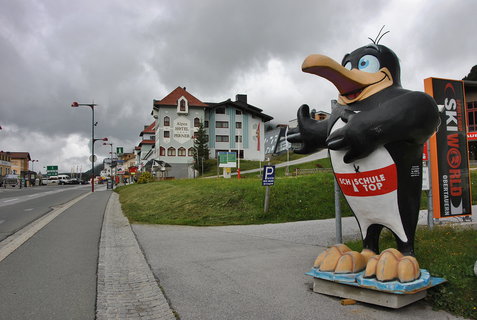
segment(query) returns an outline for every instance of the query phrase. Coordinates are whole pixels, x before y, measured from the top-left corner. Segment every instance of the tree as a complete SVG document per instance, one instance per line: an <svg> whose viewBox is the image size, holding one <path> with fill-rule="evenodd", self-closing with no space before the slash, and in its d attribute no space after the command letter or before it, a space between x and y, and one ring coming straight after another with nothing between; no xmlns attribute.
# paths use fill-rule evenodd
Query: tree
<svg viewBox="0 0 477 320"><path fill-rule="evenodd" d="M464 80L477 81L477 65L474 65L468 75L463 78L462 80Z"/></svg>
<svg viewBox="0 0 477 320"><path fill-rule="evenodd" d="M202 169L207 172L209 165L210 165L208 161L210 152L208 146L208 138L206 130L205 130L202 121L199 125L198 131L196 132L194 142L194 169L202 173Z"/></svg>

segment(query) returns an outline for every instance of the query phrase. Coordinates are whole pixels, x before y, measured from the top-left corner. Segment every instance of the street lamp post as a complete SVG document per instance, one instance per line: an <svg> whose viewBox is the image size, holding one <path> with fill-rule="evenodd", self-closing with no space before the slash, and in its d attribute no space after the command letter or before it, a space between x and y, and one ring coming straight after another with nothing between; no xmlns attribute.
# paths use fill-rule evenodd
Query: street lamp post
<svg viewBox="0 0 477 320"><path fill-rule="evenodd" d="M113 165L112 167L113 161L113 143L105 143L107 142L103 143L103 145L110 145L111 149L110 155L111 153L110 160L110 175L113 182L113 187L114 185L115 180L114 182L113 171Z"/></svg>
<svg viewBox="0 0 477 320"><path fill-rule="evenodd" d="M91 181L92 185L92 192L94 192L94 179L95 175L94 172L94 168L95 156L93 152L91 158L92 164L92 177ZM93 139L93 144L92 142L93 147L93 151L94 151L94 143L97 141L108 141L108 138L106 137L102 138L97 138Z"/></svg>
<svg viewBox="0 0 477 320"><path fill-rule="evenodd" d="M74 101L71 105L71 107L87 106L91 108L92 112L92 122L91 129L92 127L91 144L91 152L92 172L92 177L91 181L92 187L92 192L94 192L94 164L95 160L94 151L94 142L98 140L108 141L107 140L107 138L97 139L94 138L94 129L95 125L94 118L94 108L97 104L92 103L88 104L79 103Z"/></svg>

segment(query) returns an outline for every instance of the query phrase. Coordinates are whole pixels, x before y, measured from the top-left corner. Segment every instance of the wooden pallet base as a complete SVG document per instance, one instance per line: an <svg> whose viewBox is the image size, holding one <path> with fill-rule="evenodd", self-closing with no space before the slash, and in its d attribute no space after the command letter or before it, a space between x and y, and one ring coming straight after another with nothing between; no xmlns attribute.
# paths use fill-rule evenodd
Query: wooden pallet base
<svg viewBox="0 0 477 320"><path fill-rule="evenodd" d="M314 278L313 291L319 293L338 297L352 299L358 301L390 308L397 309L403 307L426 297L426 289L412 294L396 294L347 285L331 281Z"/></svg>

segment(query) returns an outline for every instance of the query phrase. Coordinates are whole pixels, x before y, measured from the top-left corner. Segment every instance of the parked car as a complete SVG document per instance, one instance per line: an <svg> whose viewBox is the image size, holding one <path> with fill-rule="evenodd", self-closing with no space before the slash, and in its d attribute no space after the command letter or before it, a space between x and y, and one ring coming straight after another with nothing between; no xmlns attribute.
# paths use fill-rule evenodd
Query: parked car
<svg viewBox="0 0 477 320"><path fill-rule="evenodd" d="M76 178L72 178L68 180L67 184L78 184L81 182Z"/></svg>
<svg viewBox="0 0 477 320"><path fill-rule="evenodd" d="M0 178L0 186L5 187L9 185L10 185L13 187L17 186L19 182L19 178L18 175L10 174L8 174Z"/></svg>
<svg viewBox="0 0 477 320"><path fill-rule="evenodd" d="M57 176L58 182L58 184L61 185L69 184L70 178L68 175L59 175Z"/></svg>

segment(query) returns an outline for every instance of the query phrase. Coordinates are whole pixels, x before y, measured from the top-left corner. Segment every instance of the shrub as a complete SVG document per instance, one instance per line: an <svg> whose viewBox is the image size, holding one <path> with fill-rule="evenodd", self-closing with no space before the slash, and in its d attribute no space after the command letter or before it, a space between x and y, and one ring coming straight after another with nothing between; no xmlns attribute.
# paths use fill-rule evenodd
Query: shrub
<svg viewBox="0 0 477 320"><path fill-rule="evenodd" d="M156 181L155 180L154 177L150 172L145 172L141 174L138 180L139 185L140 184L143 184Z"/></svg>

